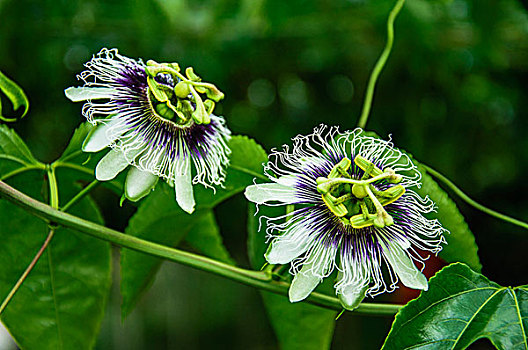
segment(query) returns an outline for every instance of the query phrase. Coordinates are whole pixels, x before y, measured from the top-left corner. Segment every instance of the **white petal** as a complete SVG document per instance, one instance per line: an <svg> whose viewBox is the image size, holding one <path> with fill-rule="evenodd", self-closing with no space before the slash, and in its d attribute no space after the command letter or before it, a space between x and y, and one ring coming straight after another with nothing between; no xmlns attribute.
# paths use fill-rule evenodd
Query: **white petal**
<svg viewBox="0 0 528 350"><path fill-rule="evenodd" d="M194 211L195 203L193 192L193 188L191 176L190 162L190 158L187 158L183 174L176 173L174 179L174 184L176 196L176 200L182 209L190 214Z"/></svg>
<svg viewBox="0 0 528 350"><path fill-rule="evenodd" d="M305 264L299 272L295 276L289 289L289 298L290 302L295 302L303 300L308 297L321 281L320 277L316 276L312 273L310 264Z"/></svg>
<svg viewBox="0 0 528 350"><path fill-rule="evenodd" d="M147 195L154 188L158 181L158 176L146 171L143 171L135 167L131 167L127 175L125 186L125 196L130 200L135 202Z"/></svg>
<svg viewBox="0 0 528 350"><path fill-rule="evenodd" d="M114 119L107 122L102 123L97 126L90 132L86 138L83 143L82 148L84 152L97 152L107 147L120 136L123 132L116 132L115 129L116 125L120 123L119 119ZM109 130L114 129L112 133Z"/></svg>
<svg viewBox="0 0 528 350"><path fill-rule="evenodd" d="M417 268L406 252L402 248L398 243L388 242L388 246L380 241L380 242L383 247L383 253L402 283L409 288L427 290L428 288L428 283L427 279Z"/></svg>
<svg viewBox="0 0 528 350"><path fill-rule="evenodd" d="M83 101L93 99L105 99L112 98L115 94L116 90L112 88L94 87L71 87L64 90L64 92L67 98L74 102Z"/></svg>
<svg viewBox="0 0 528 350"><path fill-rule="evenodd" d="M266 260L271 264L287 264L305 252L308 248L312 239L310 236L310 231L299 223L292 226L284 233L284 235L276 239L272 242L265 255Z"/></svg>
<svg viewBox="0 0 528 350"><path fill-rule="evenodd" d="M112 149L100 160L96 167L95 172L97 180L102 181L106 181L111 180L114 178L129 165L129 163L123 153L120 149Z"/></svg>
<svg viewBox="0 0 528 350"><path fill-rule="evenodd" d="M254 202L258 204L264 204L268 202L272 202L279 201L287 204L296 202L295 189L289 186L287 186L277 183L267 183L263 184L260 184L248 186L245 191L245 195L248 200Z"/></svg>

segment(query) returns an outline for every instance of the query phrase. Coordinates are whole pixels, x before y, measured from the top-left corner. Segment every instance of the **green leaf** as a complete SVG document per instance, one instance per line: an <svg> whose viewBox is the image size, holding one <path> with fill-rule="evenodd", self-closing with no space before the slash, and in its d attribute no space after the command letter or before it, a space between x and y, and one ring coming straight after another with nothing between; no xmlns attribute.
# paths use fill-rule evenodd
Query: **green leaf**
<svg viewBox="0 0 528 350"><path fill-rule="evenodd" d="M22 107L24 108L21 116L13 118L4 116L2 112L2 104L0 99L0 119L9 122L14 122L19 120L23 118L27 113L29 109L29 102L27 97L22 89L13 81L0 71L0 91L2 91L10 101L13 106L13 111L15 111Z"/></svg>
<svg viewBox="0 0 528 350"><path fill-rule="evenodd" d="M476 271L480 271L482 267L478 255L478 248L475 242L475 238L457 207L447 194L433 179L417 161L414 161L422 175L422 187L417 191L423 198L427 195L437 204L437 213L433 216L439 220L443 227L447 229L450 233L444 235L447 243L439 254L439 256L448 262L462 262L468 265Z"/></svg>
<svg viewBox="0 0 528 350"><path fill-rule="evenodd" d="M204 211L204 213L199 220L196 221L192 229L188 233L185 238L185 240L193 249L202 254L209 257L223 262L228 264L235 265L234 261L225 247L213 212L211 211Z"/></svg>
<svg viewBox="0 0 528 350"><path fill-rule="evenodd" d="M158 185L156 189L140 204L138 210L129 222L126 233L137 237L161 244L174 247L178 245L190 231L196 220L202 216L202 212L197 210L192 216L182 211L175 202L173 190L163 183ZM158 270L164 260L127 249L121 249L121 270L122 318L126 317L133 309L141 297L151 285Z"/></svg>
<svg viewBox="0 0 528 350"><path fill-rule="evenodd" d="M230 166L227 170L227 176L222 188L218 188L215 192L202 186L194 186L197 209L192 215L183 212L176 202L174 196L174 190L164 183L160 182L154 192L141 202L138 210L129 223L127 233L147 240L171 246L176 247L184 240L198 252L227 263L233 262L224 246L213 215L212 209L221 202L243 191L248 185L252 184L255 177L262 176L262 163L268 159L263 150L255 141L244 136L233 136L229 143L231 150ZM121 259L121 291L123 299L122 308L122 314L125 318L132 310L140 298L151 285L163 260L128 250L122 250Z"/></svg>
<svg viewBox="0 0 528 350"><path fill-rule="evenodd" d="M81 163L87 160L89 154L83 153L82 148L83 143L86 137L95 126L87 122L84 122L75 130L67 146L62 154L57 161L69 161ZM104 151L100 153L105 153Z"/></svg>
<svg viewBox="0 0 528 350"><path fill-rule="evenodd" d="M109 244L65 228L59 228L47 249L7 307L1 318L21 349L88 349L93 347L99 330L111 284L111 248ZM4 299L37 252L47 236L48 228L46 223L4 200L0 200L0 236L2 240L0 247L0 298ZM41 171L21 174L10 181L12 185L39 200L46 200L48 187ZM101 216L92 201L87 196L72 209L73 214L102 224ZM70 199L78 190L74 185L70 173L64 172L59 174L60 200Z"/></svg>
<svg viewBox="0 0 528 350"><path fill-rule="evenodd" d="M280 349L329 349L331 342L335 324L336 312L302 302L296 303L291 303L286 296L277 295L267 292L261 292L267 313L280 345ZM265 262L264 255L267 249L265 229L265 221L262 222L262 226L259 233L259 216L266 216L273 217L284 214L284 207L274 207L260 206L257 216L254 204L249 204L248 217L248 254L253 268L257 270L261 269Z"/></svg>
<svg viewBox="0 0 528 350"><path fill-rule="evenodd" d="M527 337L528 323L528 286L513 287L502 287L480 274L474 272L465 264L457 263L444 268L431 279L429 291L421 293L420 297L410 302L397 314L391 330L382 349L464 349L478 339L487 337L498 349L528 349Z"/></svg>
<svg viewBox="0 0 528 350"><path fill-rule="evenodd" d="M29 166L40 166L44 169L44 165L37 161L34 157L31 152L22 140L16 133L15 131L5 125L0 125L0 177L18 169Z"/></svg>

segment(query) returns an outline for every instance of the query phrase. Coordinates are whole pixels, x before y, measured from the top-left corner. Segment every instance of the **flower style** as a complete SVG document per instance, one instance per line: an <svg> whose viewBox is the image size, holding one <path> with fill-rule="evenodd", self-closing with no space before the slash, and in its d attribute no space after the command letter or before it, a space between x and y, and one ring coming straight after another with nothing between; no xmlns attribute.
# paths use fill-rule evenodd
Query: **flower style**
<svg viewBox="0 0 528 350"><path fill-rule="evenodd" d="M116 49L103 49L84 65L88 68L78 76L85 84L81 87L71 87L65 90L66 97L75 102L87 101L83 107L83 114L89 122L97 125L84 141L83 152L97 152L107 147L113 148L99 162L95 170L96 178L101 181L107 181L114 178L129 165L133 165L128 172L125 184L125 197L133 201L139 200L152 190L160 177L175 188L176 199L181 208L191 214L194 210L193 184L200 183L207 187L222 184L226 175L225 168L228 164L230 151L227 144L231 134L222 117L212 114L216 102L223 98L223 94L213 84L202 82L190 67L182 75L177 63L158 63L150 60L145 64L141 59L136 60L120 55ZM205 94L207 98L204 102L200 94Z"/></svg>
<svg viewBox="0 0 528 350"><path fill-rule="evenodd" d="M361 129L340 133L338 128L321 125L311 135L294 137L292 149L285 145L282 151L273 150L264 172L273 183L257 184L247 187L245 194L248 200L258 204L275 205L295 205L295 210L291 213L273 218L266 218L268 237L272 240L265 257L270 264L286 264L291 262L291 272L294 276L289 292L290 302L302 301L315 289L320 282L337 268L336 292L343 306L348 309L354 309L366 295L372 296L395 289L398 280L410 288L428 290L428 280L415 265L415 261L422 263L426 259L418 253L417 249L437 254L445 241L442 234L444 230L438 221L427 219L422 215L434 211L434 204L427 196L424 200L410 188L420 186L421 175L408 156L393 147L391 142L366 136Z"/></svg>

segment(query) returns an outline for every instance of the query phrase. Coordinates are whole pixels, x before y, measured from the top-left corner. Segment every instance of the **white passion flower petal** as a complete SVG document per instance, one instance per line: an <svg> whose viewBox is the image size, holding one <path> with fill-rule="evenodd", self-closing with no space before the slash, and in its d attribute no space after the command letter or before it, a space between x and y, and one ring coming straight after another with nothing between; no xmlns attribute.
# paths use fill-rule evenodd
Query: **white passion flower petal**
<svg viewBox="0 0 528 350"><path fill-rule="evenodd" d="M297 201L295 194L295 190L293 187L284 185L279 183L267 183L263 184L259 184L248 186L245 191L245 195L248 200L253 202L257 204L266 204L270 202L275 202L277 201L288 204L293 203Z"/></svg>
<svg viewBox="0 0 528 350"><path fill-rule="evenodd" d="M175 193L177 202L183 210L190 214L194 213L195 202L193 192L193 188L191 176L190 161L191 159L187 158L183 160L183 169L175 171L174 181Z"/></svg>
<svg viewBox="0 0 528 350"><path fill-rule="evenodd" d="M380 243L383 247L383 254L392 268L398 276L401 282L407 287L415 289L428 290L428 283L427 279L423 274L415 265L412 260L400 245L396 242L391 242L383 243L380 239Z"/></svg>
<svg viewBox="0 0 528 350"><path fill-rule="evenodd" d="M108 121L103 121L92 130L85 139L82 146L82 150L85 152L98 152L107 147L111 145L125 130L120 131L117 127L121 122L117 119L113 119Z"/></svg>
<svg viewBox="0 0 528 350"><path fill-rule="evenodd" d="M159 177L149 172L141 170L135 167L131 167L128 172L127 177L125 183L125 194L126 198L134 202L139 200L148 194L157 184Z"/></svg>
<svg viewBox="0 0 528 350"><path fill-rule="evenodd" d="M73 102L77 102L89 100L94 99L107 99L111 98L116 94L116 90L112 88L98 87L70 87L64 91L65 95L69 99Z"/></svg>

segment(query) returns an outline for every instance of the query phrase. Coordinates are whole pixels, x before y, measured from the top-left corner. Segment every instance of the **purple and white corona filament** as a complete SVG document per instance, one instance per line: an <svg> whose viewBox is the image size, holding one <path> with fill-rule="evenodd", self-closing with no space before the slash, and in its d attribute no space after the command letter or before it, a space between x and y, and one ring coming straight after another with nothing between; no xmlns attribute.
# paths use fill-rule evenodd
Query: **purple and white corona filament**
<svg viewBox="0 0 528 350"><path fill-rule="evenodd" d="M415 262L423 263L425 259L417 250L438 253L445 242L443 235L445 231L437 220L429 220L423 215L434 211L434 204L428 197L424 199L411 189L420 186L421 175L408 156L393 147L392 142L366 136L361 129L339 133L338 128L321 125L311 135L294 137L292 148L285 146L282 151L273 150L264 171L272 183L257 184L247 187L245 194L248 199L258 205L294 205L295 211L279 217L267 218L267 232L271 242L265 257L270 264L291 264L290 271L294 276L289 292L290 302L300 301L307 297L323 279L337 269L336 292L343 306L348 309L354 309L366 295L374 296L381 293L393 291L399 281L409 288L428 290L427 279L416 266Z"/></svg>
<svg viewBox="0 0 528 350"><path fill-rule="evenodd" d="M97 152L107 147L112 148L100 161L96 168L96 178L101 181L111 180L131 164L125 184L125 197L135 202L148 194L160 177L175 188L176 199L181 208L191 214L194 208L193 184L199 183L208 187L222 184L226 175L225 169L229 162L230 151L227 144L231 134L222 117L212 114L216 102L223 98L223 94L212 84L203 82L189 67L182 75L178 64L136 60L120 55L116 49L103 49L84 65L88 68L78 76L85 84L81 87L71 87L65 90L66 97L75 102L86 101L82 113L90 123L97 125L87 137L83 145L84 152ZM205 94L207 99L203 102L201 94Z"/></svg>

